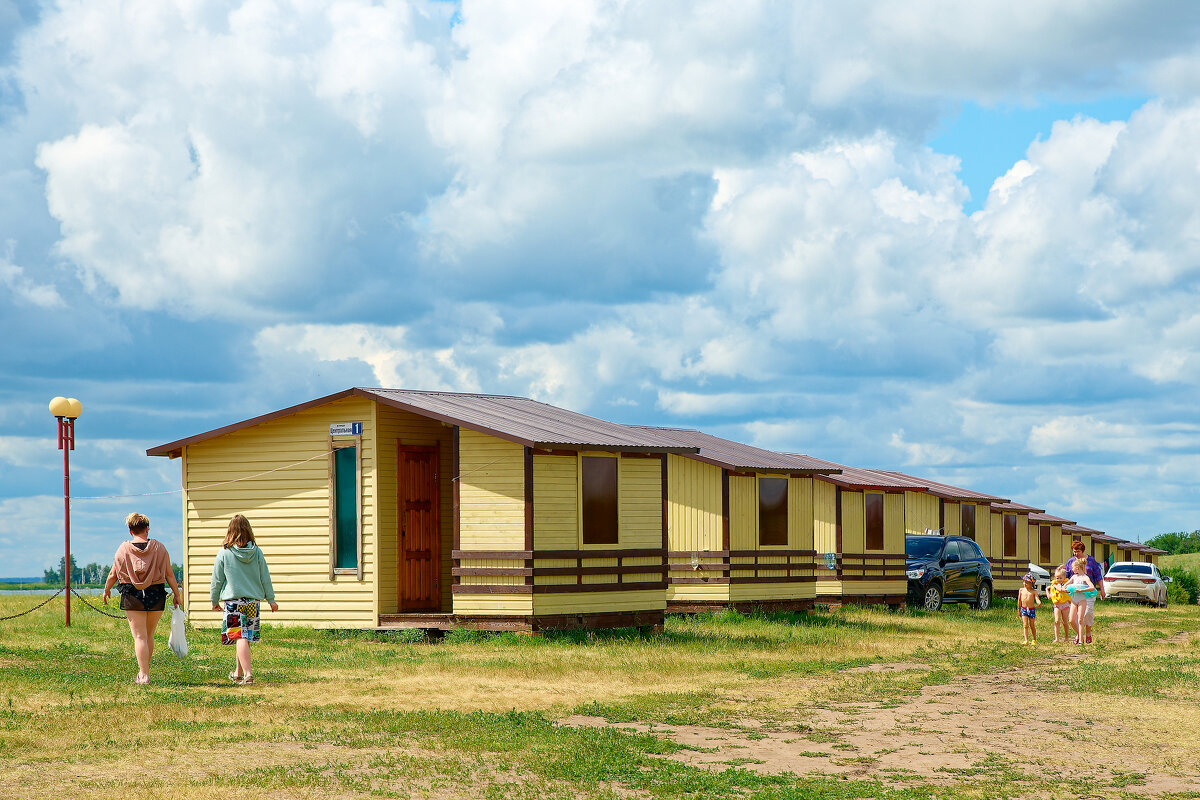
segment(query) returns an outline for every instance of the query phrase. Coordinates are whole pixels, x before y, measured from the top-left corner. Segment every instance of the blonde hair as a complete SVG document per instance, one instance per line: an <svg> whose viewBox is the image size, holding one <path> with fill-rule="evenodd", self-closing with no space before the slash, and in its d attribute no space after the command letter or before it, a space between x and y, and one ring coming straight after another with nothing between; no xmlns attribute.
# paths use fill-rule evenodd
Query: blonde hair
<svg viewBox="0 0 1200 800"><path fill-rule="evenodd" d="M256 542L250 522L244 515L238 514L232 517L229 523L226 536L223 544L223 548L238 547L243 547L247 544Z"/></svg>
<svg viewBox="0 0 1200 800"><path fill-rule="evenodd" d="M1055 573L1055 579L1065 581L1067 577L1065 566L1061 565L1056 568Z"/></svg>
<svg viewBox="0 0 1200 800"><path fill-rule="evenodd" d="M1085 559L1081 558L1076 558L1073 563L1072 567L1073 571L1084 575L1086 572L1087 563Z"/></svg>
<svg viewBox="0 0 1200 800"><path fill-rule="evenodd" d="M126 524L131 533L141 533L148 530L150 523L148 517L139 513L135 512L129 514L126 518Z"/></svg>

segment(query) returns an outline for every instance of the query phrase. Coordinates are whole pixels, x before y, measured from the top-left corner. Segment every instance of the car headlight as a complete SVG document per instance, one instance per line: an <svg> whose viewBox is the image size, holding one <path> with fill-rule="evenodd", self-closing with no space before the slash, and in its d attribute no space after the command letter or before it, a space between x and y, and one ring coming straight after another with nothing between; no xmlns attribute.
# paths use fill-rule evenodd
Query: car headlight
<svg viewBox="0 0 1200 800"><path fill-rule="evenodd" d="M912 579L918 579L922 577L925 573L925 568L916 568L912 569L906 570L906 574L907 578Z"/></svg>

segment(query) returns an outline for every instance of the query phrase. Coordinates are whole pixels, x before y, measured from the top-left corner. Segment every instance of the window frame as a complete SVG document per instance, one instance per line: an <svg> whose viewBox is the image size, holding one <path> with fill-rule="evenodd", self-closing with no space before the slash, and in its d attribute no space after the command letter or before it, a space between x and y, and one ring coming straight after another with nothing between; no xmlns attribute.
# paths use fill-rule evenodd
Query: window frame
<svg viewBox="0 0 1200 800"><path fill-rule="evenodd" d="M339 575L355 575L360 582L364 576L363 553L363 504L362 435L329 437L329 530L330 540L329 563L329 580L333 581ZM352 568L337 568L337 476L336 451L355 447L355 468L356 544L355 548L356 566Z"/></svg>
<svg viewBox="0 0 1200 800"><path fill-rule="evenodd" d="M1039 543L1040 547L1039 554L1041 560L1040 563L1047 564L1051 562L1052 536L1052 529L1050 525L1039 525Z"/></svg>
<svg viewBox="0 0 1200 800"><path fill-rule="evenodd" d="M1003 557L1008 558L1012 558L1017 556L1018 547L1017 542L1017 514L1002 514ZM1010 534L1010 519L1011 521L1011 537ZM1011 541L1011 553L1010 550L1010 539Z"/></svg>
<svg viewBox="0 0 1200 800"><path fill-rule="evenodd" d="M757 475L755 484L757 504L757 544L759 548L770 547L777 547L786 548L790 542L790 513L789 505L790 483L788 476L784 475ZM783 541L764 541L764 509L762 497L762 481L777 481L783 484L782 508L783 528ZM773 514L780 514L779 509L774 509Z"/></svg>
<svg viewBox="0 0 1200 800"><path fill-rule="evenodd" d="M593 548L600 549L619 547L621 538L621 522L620 513L621 499L620 492L622 459L619 453L587 452L580 452L578 458L578 519L579 541L581 549ZM615 474L613 493L615 539L608 541L588 541L586 521L588 517L585 510L587 504L585 494L586 487L585 476L585 464L588 459L609 459L613 462Z"/></svg>
<svg viewBox="0 0 1200 800"><path fill-rule="evenodd" d="M976 526L977 520L976 507L974 503L963 503L960 507L960 535L974 542L977 541L976 534L977 529ZM968 509L970 520L970 531L968 534L966 522Z"/></svg>
<svg viewBox="0 0 1200 800"><path fill-rule="evenodd" d="M863 492L863 514L864 552L883 552L886 547L886 505L885 494L876 492ZM879 547L871 547L871 519L872 515L868 508L868 499L878 498L878 537Z"/></svg>

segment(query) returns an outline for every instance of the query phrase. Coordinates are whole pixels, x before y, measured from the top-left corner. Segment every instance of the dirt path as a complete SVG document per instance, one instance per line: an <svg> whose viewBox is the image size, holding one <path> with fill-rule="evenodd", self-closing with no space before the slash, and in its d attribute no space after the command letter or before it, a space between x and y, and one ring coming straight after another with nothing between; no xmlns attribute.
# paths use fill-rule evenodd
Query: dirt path
<svg viewBox="0 0 1200 800"><path fill-rule="evenodd" d="M1181 735L1163 730L1175 721L1161 719L1162 705L1116 697L1112 708L1088 706L1098 712L1087 726L1075 727L1062 721L1072 715L1071 700L1062 694L1022 684L1029 670L959 677L950 684L925 687L919 695L898 703L846 703L796 704L798 724L776 729L761 728L754 720L743 720L739 729L686 726L617 724L613 727L649 731L698 750L683 750L669 757L694 765L720 769L733 765L766 773L818 774L877 779L897 785L914 778L933 783L981 780L997 770L1020 773L1032 779L1055 780L1065 775L1086 780L1094 789L1088 797L1119 797L1122 791L1146 798L1174 793L1200 797L1200 777L1185 765L1198 763L1200 746L1183 744ZM602 718L575 716L560 721L567 726L607 726ZM896 671L926 669L920 664L876 664L862 671ZM1188 731L1196 709L1180 709L1179 730ZM813 686L809 685L792 696L812 697ZM780 684L774 689L787 693L802 688ZM1141 716L1147 712L1158 723L1147 726ZM1088 754L1082 765L1079 753Z"/></svg>

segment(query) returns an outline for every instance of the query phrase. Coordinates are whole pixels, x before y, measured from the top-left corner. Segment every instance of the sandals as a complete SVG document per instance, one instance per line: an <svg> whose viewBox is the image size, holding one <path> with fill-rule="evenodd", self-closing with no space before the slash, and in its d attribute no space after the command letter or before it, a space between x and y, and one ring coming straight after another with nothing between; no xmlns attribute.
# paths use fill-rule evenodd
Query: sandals
<svg viewBox="0 0 1200 800"><path fill-rule="evenodd" d="M240 682L241 685L251 685L255 682L252 675L245 675Z"/></svg>
<svg viewBox="0 0 1200 800"><path fill-rule="evenodd" d="M233 683L241 685L249 685L254 683L253 677L250 673L243 676L239 675L235 671L229 673L228 677Z"/></svg>
<svg viewBox="0 0 1200 800"><path fill-rule="evenodd" d="M242 682L242 677L235 671L233 671L228 674L229 679L234 683L238 684Z"/></svg>

